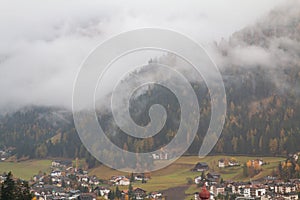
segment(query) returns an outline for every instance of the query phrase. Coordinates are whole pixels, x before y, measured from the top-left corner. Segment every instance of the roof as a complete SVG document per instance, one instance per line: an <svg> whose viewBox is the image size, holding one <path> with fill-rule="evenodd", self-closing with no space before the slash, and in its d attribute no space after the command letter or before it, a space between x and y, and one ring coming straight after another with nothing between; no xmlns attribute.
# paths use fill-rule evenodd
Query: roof
<svg viewBox="0 0 300 200"><path fill-rule="evenodd" d="M195 168L206 167L208 167L208 164L205 162L198 162L195 166Z"/></svg>
<svg viewBox="0 0 300 200"><path fill-rule="evenodd" d="M135 192L140 191L146 193L146 191L141 188L136 188L132 190Z"/></svg>
<svg viewBox="0 0 300 200"><path fill-rule="evenodd" d="M201 191L199 195L200 198L203 199L209 199L210 197L210 192L205 188L207 187L203 186Z"/></svg>

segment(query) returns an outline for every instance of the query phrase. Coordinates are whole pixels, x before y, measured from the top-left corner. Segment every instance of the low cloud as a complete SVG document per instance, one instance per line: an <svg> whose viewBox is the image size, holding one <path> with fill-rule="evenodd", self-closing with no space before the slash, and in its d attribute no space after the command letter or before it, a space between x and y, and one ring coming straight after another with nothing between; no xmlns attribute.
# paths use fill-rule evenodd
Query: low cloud
<svg viewBox="0 0 300 200"><path fill-rule="evenodd" d="M167 28L184 33L193 38L198 42L204 44L210 43L223 37L227 38L234 32L250 24L269 11L275 6L284 2L283 0L269 1L252 0L246 1L230 0L225 2L215 1L193 1L187 2L163 1L115 1L111 3L103 1L85 1L81 0L69 1L36 1L32 0L26 1L5 1L0 2L0 24L1 28L0 37L0 109L31 104L71 107L71 97L73 84L81 63L91 50L98 44L112 36L121 32L142 27L156 27ZM235 63L250 63L254 60L247 56L252 55L259 58L256 64L268 65L270 53L258 47L240 47L232 50L231 55ZM291 45L287 40L285 45ZM275 43L270 49L276 47ZM240 53L244 55L240 58Z"/></svg>

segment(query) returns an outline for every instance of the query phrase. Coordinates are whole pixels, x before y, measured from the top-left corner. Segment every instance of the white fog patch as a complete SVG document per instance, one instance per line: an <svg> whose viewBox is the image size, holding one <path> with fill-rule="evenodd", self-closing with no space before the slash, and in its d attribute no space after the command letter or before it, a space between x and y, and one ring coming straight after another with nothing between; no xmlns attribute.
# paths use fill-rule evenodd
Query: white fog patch
<svg viewBox="0 0 300 200"><path fill-rule="evenodd" d="M69 1L56 0L52 1L9 1L3 0L0 4L0 91L1 95L0 102L0 108L4 108L20 106L31 104L71 107L71 97L73 84L80 65L89 52L100 43L116 34L133 29L144 27L160 27L178 31L191 37L201 44L208 44L223 37L227 38L234 32L250 24L282 2L284 0L248 1L229 0L225 2L215 1L192 1L188 2L151 0L147 1L116 1L112 2L100 1L85 1L81 0ZM268 58L262 58L263 62Z"/></svg>

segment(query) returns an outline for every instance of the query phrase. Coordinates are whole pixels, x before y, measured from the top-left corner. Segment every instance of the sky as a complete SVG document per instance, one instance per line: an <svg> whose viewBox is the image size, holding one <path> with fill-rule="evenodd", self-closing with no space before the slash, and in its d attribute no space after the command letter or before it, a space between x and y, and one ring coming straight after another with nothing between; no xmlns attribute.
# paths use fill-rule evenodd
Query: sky
<svg viewBox="0 0 300 200"><path fill-rule="evenodd" d="M36 0L18 1L0 0L0 109L14 108L27 105L63 106L67 108L71 108L73 86L78 71L83 61L98 44L122 32L139 28L150 27L167 28L185 34L204 46L215 41L219 41L223 38L227 39L233 33L249 25L253 24L274 8L284 4L285 0L228 0L224 1L210 0L179 1L169 0L155 0L111 1L55 0L51 1L47 0L41 1Z"/></svg>

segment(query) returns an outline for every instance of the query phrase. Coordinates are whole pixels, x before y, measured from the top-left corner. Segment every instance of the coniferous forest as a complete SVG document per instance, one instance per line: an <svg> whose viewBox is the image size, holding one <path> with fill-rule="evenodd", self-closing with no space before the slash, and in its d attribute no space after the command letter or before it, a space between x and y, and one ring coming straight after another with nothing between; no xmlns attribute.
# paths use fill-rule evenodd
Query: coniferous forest
<svg viewBox="0 0 300 200"><path fill-rule="evenodd" d="M217 41L212 48L224 81L227 98L227 114L222 134L211 154L233 154L271 156L282 156L300 151L300 131L299 127L300 115L300 61L299 46L300 42L299 31L299 16L279 9L274 11L254 25L237 32L228 40ZM67 109L57 107L35 106L25 106L13 111L0 113L0 149L8 150L9 154L19 159L26 158L44 158L48 157L85 158L91 168L96 164L95 159L90 155L82 144L76 132L71 111ZM180 107L178 101L172 92L166 88L158 85L153 85L148 87L131 99L130 106L131 117L138 125L147 125L149 121L148 111L151 105L160 104L164 106L168 115L166 123L162 130L153 138L139 139L131 137L124 133L116 126L110 110L99 108L98 116L102 128L112 141L121 148L134 152L146 152L161 148L169 142L175 135L180 123ZM185 154L189 155L197 155L208 127L211 112L210 97L207 89L202 80L189 80L197 96L200 108L200 121L197 134L192 144ZM261 52L261 55L252 56L252 52ZM168 55L163 61L168 64Z"/></svg>

